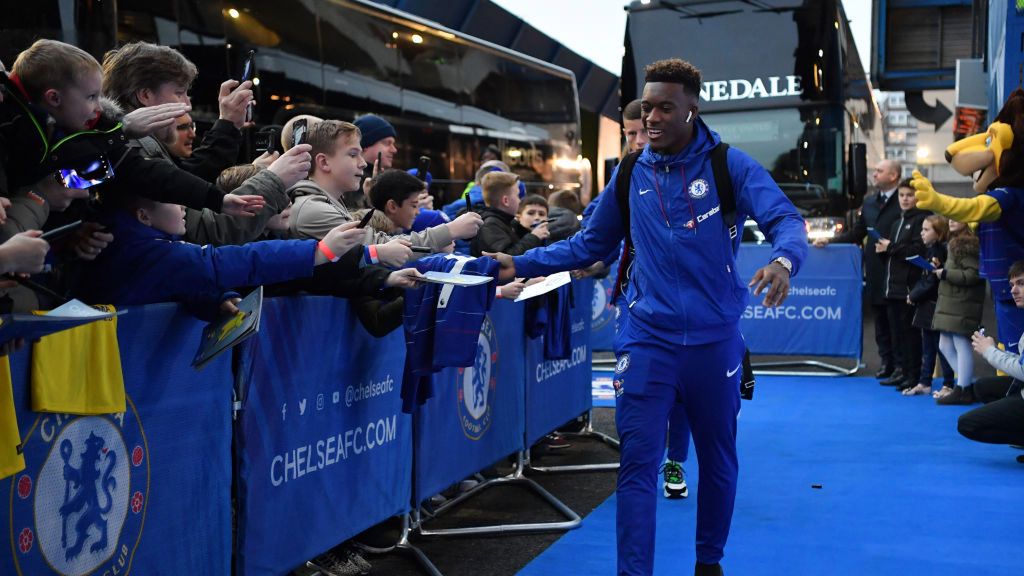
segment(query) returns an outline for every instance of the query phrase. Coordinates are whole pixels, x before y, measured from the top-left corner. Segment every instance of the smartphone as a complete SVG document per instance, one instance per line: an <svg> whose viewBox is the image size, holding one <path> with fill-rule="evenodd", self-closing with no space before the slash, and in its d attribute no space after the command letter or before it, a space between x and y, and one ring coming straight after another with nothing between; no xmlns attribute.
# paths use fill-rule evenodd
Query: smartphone
<svg viewBox="0 0 1024 576"><path fill-rule="evenodd" d="M427 175L429 171L431 160L430 156L421 156L419 159L419 163L417 169L417 176L422 182L427 183Z"/></svg>
<svg viewBox="0 0 1024 576"><path fill-rule="evenodd" d="M431 253L432 251L430 247L424 246L411 246L410 248L412 252L423 253Z"/></svg>
<svg viewBox="0 0 1024 576"><path fill-rule="evenodd" d="M307 120L303 118L296 121L293 125L292 143L293 147L304 143L307 129Z"/></svg>
<svg viewBox="0 0 1024 576"><path fill-rule="evenodd" d="M276 149L279 138L278 133L278 129L274 128L267 128L256 133L255 138L256 151L258 154L267 153L273 153Z"/></svg>
<svg viewBox="0 0 1024 576"><path fill-rule="evenodd" d="M357 228L361 229L366 227L370 220L375 210L374 208L370 208L358 223Z"/></svg>
<svg viewBox="0 0 1024 576"><path fill-rule="evenodd" d="M76 230L83 225L82 219L68 224L45 232L39 237L44 240L52 241Z"/></svg>
<svg viewBox="0 0 1024 576"><path fill-rule="evenodd" d="M382 160L382 152L378 150L376 161L375 168L374 172L379 173L383 171Z"/></svg>
<svg viewBox="0 0 1024 576"><path fill-rule="evenodd" d="M255 54L255 50L250 50L245 59L243 65L240 82L244 82L252 79L254 75L254 69L255 65L254 60Z"/></svg>
<svg viewBox="0 0 1024 576"><path fill-rule="evenodd" d="M240 82L248 81L253 79L255 70L255 50L250 50L247 55L244 61ZM245 122L252 122L253 106L250 102L246 109Z"/></svg>

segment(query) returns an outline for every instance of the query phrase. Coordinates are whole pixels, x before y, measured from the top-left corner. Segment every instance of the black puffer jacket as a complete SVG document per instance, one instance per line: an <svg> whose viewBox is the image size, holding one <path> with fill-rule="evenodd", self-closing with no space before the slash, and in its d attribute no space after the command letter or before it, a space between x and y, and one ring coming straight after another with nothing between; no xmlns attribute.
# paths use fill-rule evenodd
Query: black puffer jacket
<svg viewBox="0 0 1024 576"><path fill-rule="evenodd" d="M921 276L922 269L905 261L906 257L924 254L924 244L921 238L921 230L924 220L930 213L915 208L901 213L888 232L890 243L886 252L882 253L882 259L885 265L885 299L890 300L906 300L910 292L910 288L915 285Z"/></svg>
<svg viewBox="0 0 1024 576"><path fill-rule="evenodd" d="M484 251L491 252L503 252L510 255L520 255L533 248L544 245L544 241L532 233L518 234L514 227L514 218L511 214L489 207L485 207L479 211L483 219L483 224L478 233L471 242L471 254L480 257Z"/></svg>

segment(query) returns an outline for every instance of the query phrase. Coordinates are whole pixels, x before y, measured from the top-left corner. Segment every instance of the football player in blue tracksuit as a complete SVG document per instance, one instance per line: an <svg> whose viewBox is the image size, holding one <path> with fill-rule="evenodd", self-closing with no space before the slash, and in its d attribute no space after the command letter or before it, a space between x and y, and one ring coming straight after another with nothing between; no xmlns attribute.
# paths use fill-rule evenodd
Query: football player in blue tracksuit
<svg viewBox="0 0 1024 576"><path fill-rule="evenodd" d="M728 149L728 167L735 191L737 224L751 216L774 245L771 259L746 286L736 271L735 256L740 236L730 239L722 218L709 155L720 139L697 115L701 73L687 62L671 58L647 66L641 113L650 141L633 169L629 193L630 233L636 254L626 299L629 311L616 337L617 426L621 442L621 460L617 490L618 575L652 575L659 466L663 456L668 413L677 401L685 405L700 467L697 522L695 575L722 574L721 560L731 523L738 471L736 439L742 359L745 349L738 322L748 302L748 287L758 296L766 289L764 306L778 306L788 294L790 276L797 271L808 250L804 221L767 172L755 160L736 148ZM495 255L502 266L502 277L531 277L585 267L609 254L625 235L613 175L585 231L567 240L517 256Z"/></svg>

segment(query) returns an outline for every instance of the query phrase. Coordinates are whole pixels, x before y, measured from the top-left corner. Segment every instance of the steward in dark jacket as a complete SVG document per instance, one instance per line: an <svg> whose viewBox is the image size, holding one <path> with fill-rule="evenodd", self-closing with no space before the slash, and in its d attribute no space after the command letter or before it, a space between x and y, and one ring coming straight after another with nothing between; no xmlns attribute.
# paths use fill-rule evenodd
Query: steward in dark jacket
<svg viewBox="0 0 1024 576"><path fill-rule="evenodd" d="M865 196L858 219L849 231L834 238L830 243L844 243L863 244L867 235L867 228L873 228L883 235L887 234L894 224L901 216L897 198L898 194L894 191L886 201L882 202L880 193ZM885 304L885 264L880 255L875 252L873 244L870 240L863 253L866 293L872 305L880 306Z"/></svg>

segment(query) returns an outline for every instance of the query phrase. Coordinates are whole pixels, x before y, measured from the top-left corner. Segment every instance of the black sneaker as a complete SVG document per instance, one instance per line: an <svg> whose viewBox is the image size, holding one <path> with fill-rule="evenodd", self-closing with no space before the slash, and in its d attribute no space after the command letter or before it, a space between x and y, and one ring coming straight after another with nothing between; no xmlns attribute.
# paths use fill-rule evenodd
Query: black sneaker
<svg viewBox="0 0 1024 576"><path fill-rule="evenodd" d="M664 497L670 499L680 499L688 497L688 488L685 479L685 472L681 464L675 461L667 460L661 469L664 478L663 489Z"/></svg>
<svg viewBox="0 0 1024 576"><path fill-rule="evenodd" d="M896 369L889 378L880 381L880 384L884 386L893 386L898 384L902 382L905 378L903 371L900 369Z"/></svg>
<svg viewBox="0 0 1024 576"><path fill-rule="evenodd" d="M713 564L703 564L698 562L695 567L694 576L724 576L724 572L719 563Z"/></svg>
<svg viewBox="0 0 1024 576"><path fill-rule="evenodd" d="M892 375L894 370L892 366L884 365L874 374L875 378L880 379L888 378Z"/></svg>

